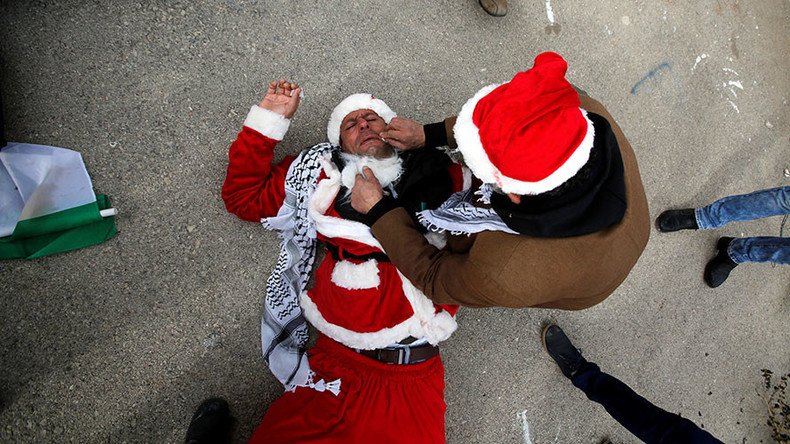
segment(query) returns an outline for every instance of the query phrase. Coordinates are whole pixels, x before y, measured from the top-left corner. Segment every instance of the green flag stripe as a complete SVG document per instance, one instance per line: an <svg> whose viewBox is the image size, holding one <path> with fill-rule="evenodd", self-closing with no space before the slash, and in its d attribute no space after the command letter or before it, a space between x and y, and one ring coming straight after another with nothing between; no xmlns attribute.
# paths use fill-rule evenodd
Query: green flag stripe
<svg viewBox="0 0 790 444"><path fill-rule="evenodd" d="M115 217L101 218L99 221L53 233L49 233L39 236L21 239L14 239L11 235L0 239L0 259L9 259L22 258L33 259L101 243L115 236L117 232L114 221ZM106 195L97 195L97 208L104 209L112 207Z"/></svg>
<svg viewBox="0 0 790 444"><path fill-rule="evenodd" d="M23 239L66 230L76 227L100 221L102 219L97 201L91 203L52 213L47 215L19 221L10 237L13 239Z"/></svg>

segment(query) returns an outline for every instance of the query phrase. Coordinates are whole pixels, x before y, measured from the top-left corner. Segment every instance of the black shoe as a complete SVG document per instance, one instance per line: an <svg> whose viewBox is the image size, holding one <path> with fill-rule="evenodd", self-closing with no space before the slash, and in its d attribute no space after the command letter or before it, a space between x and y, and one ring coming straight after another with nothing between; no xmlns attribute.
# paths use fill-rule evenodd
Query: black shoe
<svg viewBox="0 0 790 444"><path fill-rule="evenodd" d="M193 415L185 439L185 444L222 444L229 443L231 439L231 432L233 421L227 401L221 398L211 398L202 402Z"/></svg>
<svg viewBox="0 0 790 444"><path fill-rule="evenodd" d="M672 232L685 229L699 229L696 219L695 210L693 209L682 209L678 210L667 210L660 214L656 221L658 229L663 232Z"/></svg>
<svg viewBox="0 0 790 444"><path fill-rule="evenodd" d="M577 374L587 363L586 359L582 356L578 349L574 347L569 339L561 328L553 323L544 328L542 335L544 347L560 368L562 372L566 377L571 378Z"/></svg>
<svg viewBox="0 0 790 444"><path fill-rule="evenodd" d="M712 288L716 288L726 281L730 273L737 265L730 257L727 252L728 247L735 238L729 237L721 237L717 243L718 254L709 261L705 268L704 277L705 283Z"/></svg>

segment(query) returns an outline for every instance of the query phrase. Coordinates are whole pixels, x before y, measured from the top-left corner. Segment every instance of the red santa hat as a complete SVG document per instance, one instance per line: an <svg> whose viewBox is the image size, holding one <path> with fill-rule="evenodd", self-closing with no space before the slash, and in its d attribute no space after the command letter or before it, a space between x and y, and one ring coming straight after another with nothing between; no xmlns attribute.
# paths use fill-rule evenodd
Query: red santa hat
<svg viewBox="0 0 790 444"><path fill-rule="evenodd" d="M335 107L330 116L327 128L327 133L328 141L334 145L340 145L340 127L343 120L349 113L362 109L369 109L375 112L388 124L397 115L386 103L370 94L362 93L357 93L349 96L342 101Z"/></svg>
<svg viewBox="0 0 790 444"><path fill-rule="evenodd" d="M531 69L517 74L510 82L486 86L464 105L458 116L454 129L455 139L467 165L476 176L486 183L496 184L502 191L522 195L535 195L554 189L575 175L588 160L594 137L594 128L585 111L581 109L578 94L564 76L567 70L567 62L557 53L546 52L537 56Z"/></svg>

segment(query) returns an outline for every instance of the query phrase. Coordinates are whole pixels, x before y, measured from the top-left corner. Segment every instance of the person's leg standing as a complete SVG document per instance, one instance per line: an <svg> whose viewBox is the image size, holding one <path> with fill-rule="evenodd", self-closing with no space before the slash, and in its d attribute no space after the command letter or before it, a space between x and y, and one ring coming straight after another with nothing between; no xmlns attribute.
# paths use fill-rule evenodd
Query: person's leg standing
<svg viewBox="0 0 790 444"><path fill-rule="evenodd" d="M770 262L778 264L790 264L790 237L753 237L743 238L721 237L717 243L717 254L707 263L704 274L704 280L710 287L715 288L724 283L735 268L740 264L746 262Z"/></svg>
<svg viewBox="0 0 790 444"><path fill-rule="evenodd" d="M613 418L641 440L647 443L675 444L692 443L722 443L707 432L697 427L694 423L675 414L669 413L640 396L625 384L610 375L603 373L597 365L586 360L559 326L552 324L545 327L542 334L544 347L557 364L564 375L570 379L574 385L585 393L588 398L602 405Z"/></svg>
<svg viewBox="0 0 790 444"><path fill-rule="evenodd" d="M790 214L790 186L786 186L756 191L748 194L729 196L718 200L704 207L695 209L696 221L699 229L715 229L734 221L746 221L773 216Z"/></svg>
<svg viewBox="0 0 790 444"><path fill-rule="evenodd" d="M676 414L665 411L639 395L624 383L610 375L602 372L596 364L589 363L572 378L572 383L586 394L589 399L602 405L615 420L645 443L719 443L721 442L686 418L683 418Z"/></svg>
<svg viewBox="0 0 790 444"><path fill-rule="evenodd" d="M790 237L772 237L763 236L757 237L736 238L731 241L728 247L727 252L731 259L737 264L745 262L769 262L786 265L790 263Z"/></svg>

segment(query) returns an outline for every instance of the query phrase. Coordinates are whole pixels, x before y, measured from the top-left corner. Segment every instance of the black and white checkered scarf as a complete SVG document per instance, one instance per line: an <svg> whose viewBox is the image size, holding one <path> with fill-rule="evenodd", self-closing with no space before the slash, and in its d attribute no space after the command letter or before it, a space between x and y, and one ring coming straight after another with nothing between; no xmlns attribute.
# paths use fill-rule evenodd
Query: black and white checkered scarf
<svg viewBox="0 0 790 444"><path fill-rule="evenodd" d="M328 383L313 380L314 375L310 368L305 350L308 339L307 324L299 304L299 296L306 288L316 255L316 231L314 222L308 215L308 204L322 171L322 162L340 148L327 143L321 143L305 150L294 160L289 169L285 181L285 200L276 217L262 218L262 223L266 229L279 231L282 241L277 263L267 282L261 328L261 336L263 356L270 369L287 390L293 390L298 386L310 387L320 391L329 390L336 394L339 392L339 381Z"/></svg>
<svg viewBox="0 0 790 444"><path fill-rule="evenodd" d="M438 208L434 210L425 210L417 213L419 222L429 230L433 232L447 232L453 235L472 234L484 231L500 231L512 234L518 234L504 223L499 215L491 208L483 208L475 205L475 196L480 196L476 199L485 203L490 203L490 197L493 189L489 184L485 184L478 190L468 189L457 192L452 195Z"/></svg>

